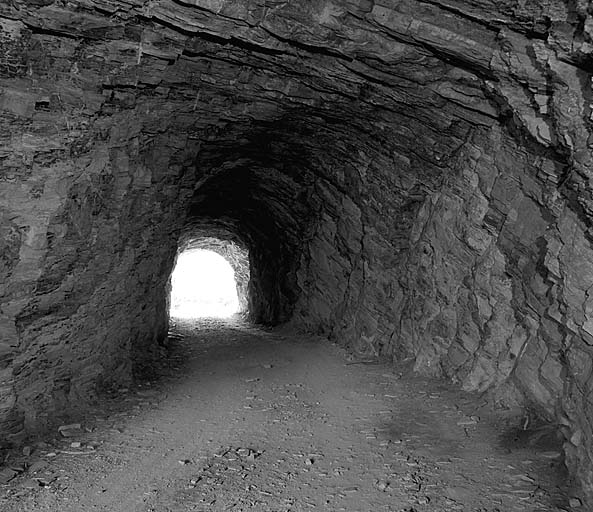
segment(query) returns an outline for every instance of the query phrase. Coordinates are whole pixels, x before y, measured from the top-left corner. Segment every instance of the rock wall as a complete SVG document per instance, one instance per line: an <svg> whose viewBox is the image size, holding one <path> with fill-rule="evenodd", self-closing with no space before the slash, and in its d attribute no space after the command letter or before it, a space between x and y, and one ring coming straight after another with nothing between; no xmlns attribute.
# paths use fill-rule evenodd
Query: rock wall
<svg viewBox="0 0 593 512"><path fill-rule="evenodd" d="M22 427L22 415L28 428L43 428L51 414L83 403L93 395L98 387L117 384L130 379L134 361L139 368L139 358L146 357L142 345L164 338L166 331L165 287L175 248L171 246L172 229L180 222L172 201L180 195L176 184L171 191L139 156L135 140L121 137L116 129L105 134L105 140L83 156L73 155L67 126L55 126L55 116L48 115L48 122L38 128L37 138L12 147L7 160L15 166L4 176L0 194L5 229L10 233L8 254L14 254L2 276L2 343L6 376L13 381L3 398L7 431L15 435ZM23 103L10 103L12 109L31 106L38 95L31 98L21 93ZM28 137L7 125L14 141ZM52 137L53 147L48 148L48 136ZM125 121L119 118L118 128L125 126Z"/></svg>
<svg viewBox="0 0 593 512"><path fill-rule="evenodd" d="M379 185L375 190L367 180L363 189L372 190L371 201L328 190L320 202L323 206L314 235L303 257L299 282L303 292L294 317L308 328L347 344L363 355L390 355L396 359L414 356L416 371L432 376L450 378L469 391L488 392L491 399L503 406L519 405L557 425L564 438L568 466L588 493L593 487L591 468L591 413L586 397L592 391L593 352L589 321L589 294L593 281L593 258L589 219L561 188L566 186L567 165L562 156L539 147L526 137L522 144L499 126L477 130L458 150L450 164L453 171L435 191L413 193L398 207L389 195L395 188L388 182L394 165L373 172ZM410 237L404 240L397 236L399 228ZM383 224L395 221L397 228Z"/></svg>
<svg viewBox="0 0 593 512"><path fill-rule="evenodd" d="M564 162L531 154L497 130L465 147L459 161L460 177L450 186L429 198L420 209L411 237L412 246L402 282L402 306L398 338L416 358L416 369L433 375L451 377L470 391L493 390L494 399L507 403L516 400L558 424L566 439L565 446L568 464L589 491L592 487L591 474L582 469L591 465L591 418L585 397L591 388L591 363L593 355L588 330L588 296L593 268L588 223L574 211L558 189L566 171Z"/></svg>

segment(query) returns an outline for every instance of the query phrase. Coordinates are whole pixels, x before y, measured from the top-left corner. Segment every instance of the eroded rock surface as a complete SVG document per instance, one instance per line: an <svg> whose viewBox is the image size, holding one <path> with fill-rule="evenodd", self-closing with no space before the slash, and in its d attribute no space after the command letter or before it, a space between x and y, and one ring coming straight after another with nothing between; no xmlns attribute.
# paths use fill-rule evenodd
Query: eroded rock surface
<svg viewBox="0 0 593 512"><path fill-rule="evenodd" d="M590 404L593 343L593 250L591 246L591 50L593 27L591 8L586 1L405 0L393 2L363 0L271 3L262 1L12 0L0 4L0 430L8 439L43 426L58 412L82 404L102 387L130 380L134 366L157 353L165 332L167 283L181 234L191 228L209 234L230 233L249 249L251 262L250 313L260 323L284 322L332 337L362 353L415 358L417 371L454 379L467 390L485 391L502 404L519 404L559 424L565 439L567 463L590 499L593 495L593 409Z"/></svg>

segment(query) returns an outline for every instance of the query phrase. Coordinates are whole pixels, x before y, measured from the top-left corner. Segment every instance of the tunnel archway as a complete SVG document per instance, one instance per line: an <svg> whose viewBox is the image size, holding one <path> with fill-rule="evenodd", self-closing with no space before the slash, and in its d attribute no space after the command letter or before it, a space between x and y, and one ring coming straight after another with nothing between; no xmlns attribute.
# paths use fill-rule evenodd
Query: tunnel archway
<svg viewBox="0 0 593 512"><path fill-rule="evenodd" d="M179 254L171 277L170 318L192 319L203 318L228 318L239 312L239 302L234 270L225 258L210 250L194 249Z"/></svg>
<svg viewBox="0 0 593 512"><path fill-rule="evenodd" d="M273 127L262 127L255 123L232 128L212 141L203 144L195 160L197 182L188 208L187 225L206 234L223 233L223 237L237 241L249 249L250 279L247 296L248 300L249 320L259 324L273 325L290 320L301 290L297 282L297 272L301 264L303 244L315 216L315 206L311 200L311 191L314 181L304 147L290 148L291 152L301 152L301 158L289 158L287 153L280 154L276 145L283 142Z"/></svg>
<svg viewBox="0 0 593 512"><path fill-rule="evenodd" d="M216 317L227 318L235 314L249 315L248 294L250 275L249 251L241 242L229 238L230 234L223 231L218 233L220 237L210 235L217 232L211 228L205 231L197 230L194 225L193 229L188 229L181 238L168 286L168 309L171 318L193 318ZM204 231L210 234L205 236Z"/></svg>

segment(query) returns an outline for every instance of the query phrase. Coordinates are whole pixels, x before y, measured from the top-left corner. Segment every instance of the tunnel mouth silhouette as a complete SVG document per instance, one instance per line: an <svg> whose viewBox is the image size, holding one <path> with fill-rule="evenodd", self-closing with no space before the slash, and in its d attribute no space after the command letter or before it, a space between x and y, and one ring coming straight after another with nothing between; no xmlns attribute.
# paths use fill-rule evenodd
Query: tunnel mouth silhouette
<svg viewBox="0 0 593 512"><path fill-rule="evenodd" d="M186 243L178 252L170 279L169 294L169 318L174 319L181 319L185 320L211 318L227 319L237 315L247 313L247 289L249 278L249 259L247 251L232 242L213 238L203 238Z"/></svg>

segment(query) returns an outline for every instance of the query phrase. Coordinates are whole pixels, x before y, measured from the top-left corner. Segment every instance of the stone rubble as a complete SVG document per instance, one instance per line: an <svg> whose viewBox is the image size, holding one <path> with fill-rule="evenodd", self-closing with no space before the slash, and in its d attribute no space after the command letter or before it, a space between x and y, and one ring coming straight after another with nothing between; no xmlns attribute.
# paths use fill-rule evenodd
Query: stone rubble
<svg viewBox="0 0 593 512"><path fill-rule="evenodd" d="M569 500L549 470L551 449L559 442L528 431L524 440L512 414L506 419L479 398L437 381L416 376L400 365L390 374L388 363L350 366L343 375L346 352L325 343L310 344L311 354L300 350L304 339L290 338L269 352L269 338L247 330L231 342L225 329L201 336L212 341L204 348L187 338L174 349L183 356L184 376L171 367L155 390L161 390L156 405L140 401L137 410L121 395L101 408L107 412L85 436L101 441L96 452L82 459L61 451L46 463L33 463L24 475L13 480L6 495L0 494L0 508L13 512L13 506L79 511L102 496L117 500L116 507L124 507L131 500L140 499L142 510L259 510L263 511L312 509L438 512L445 510L501 512L543 512L571 510ZM273 361L280 369L255 382L244 382L241 374L258 372L261 361ZM240 405L253 396L254 388L262 402L260 410L250 411L248 423ZM469 427L469 437L456 422L479 412L482 421ZM232 347L238 356L230 360L222 355ZM210 404L211 414L205 418L199 411ZM124 433L113 433L109 427L118 424ZM161 468L151 473L148 460ZM194 405L188 417L179 413ZM212 375L199 383L207 368ZM508 439L498 439L508 426ZM554 466L562 464L557 450ZM191 433L188 437L179 435L185 428ZM56 448L70 442L58 439ZM114 510L114 506L101 501L106 509ZM116 493L122 488L126 498Z"/></svg>

